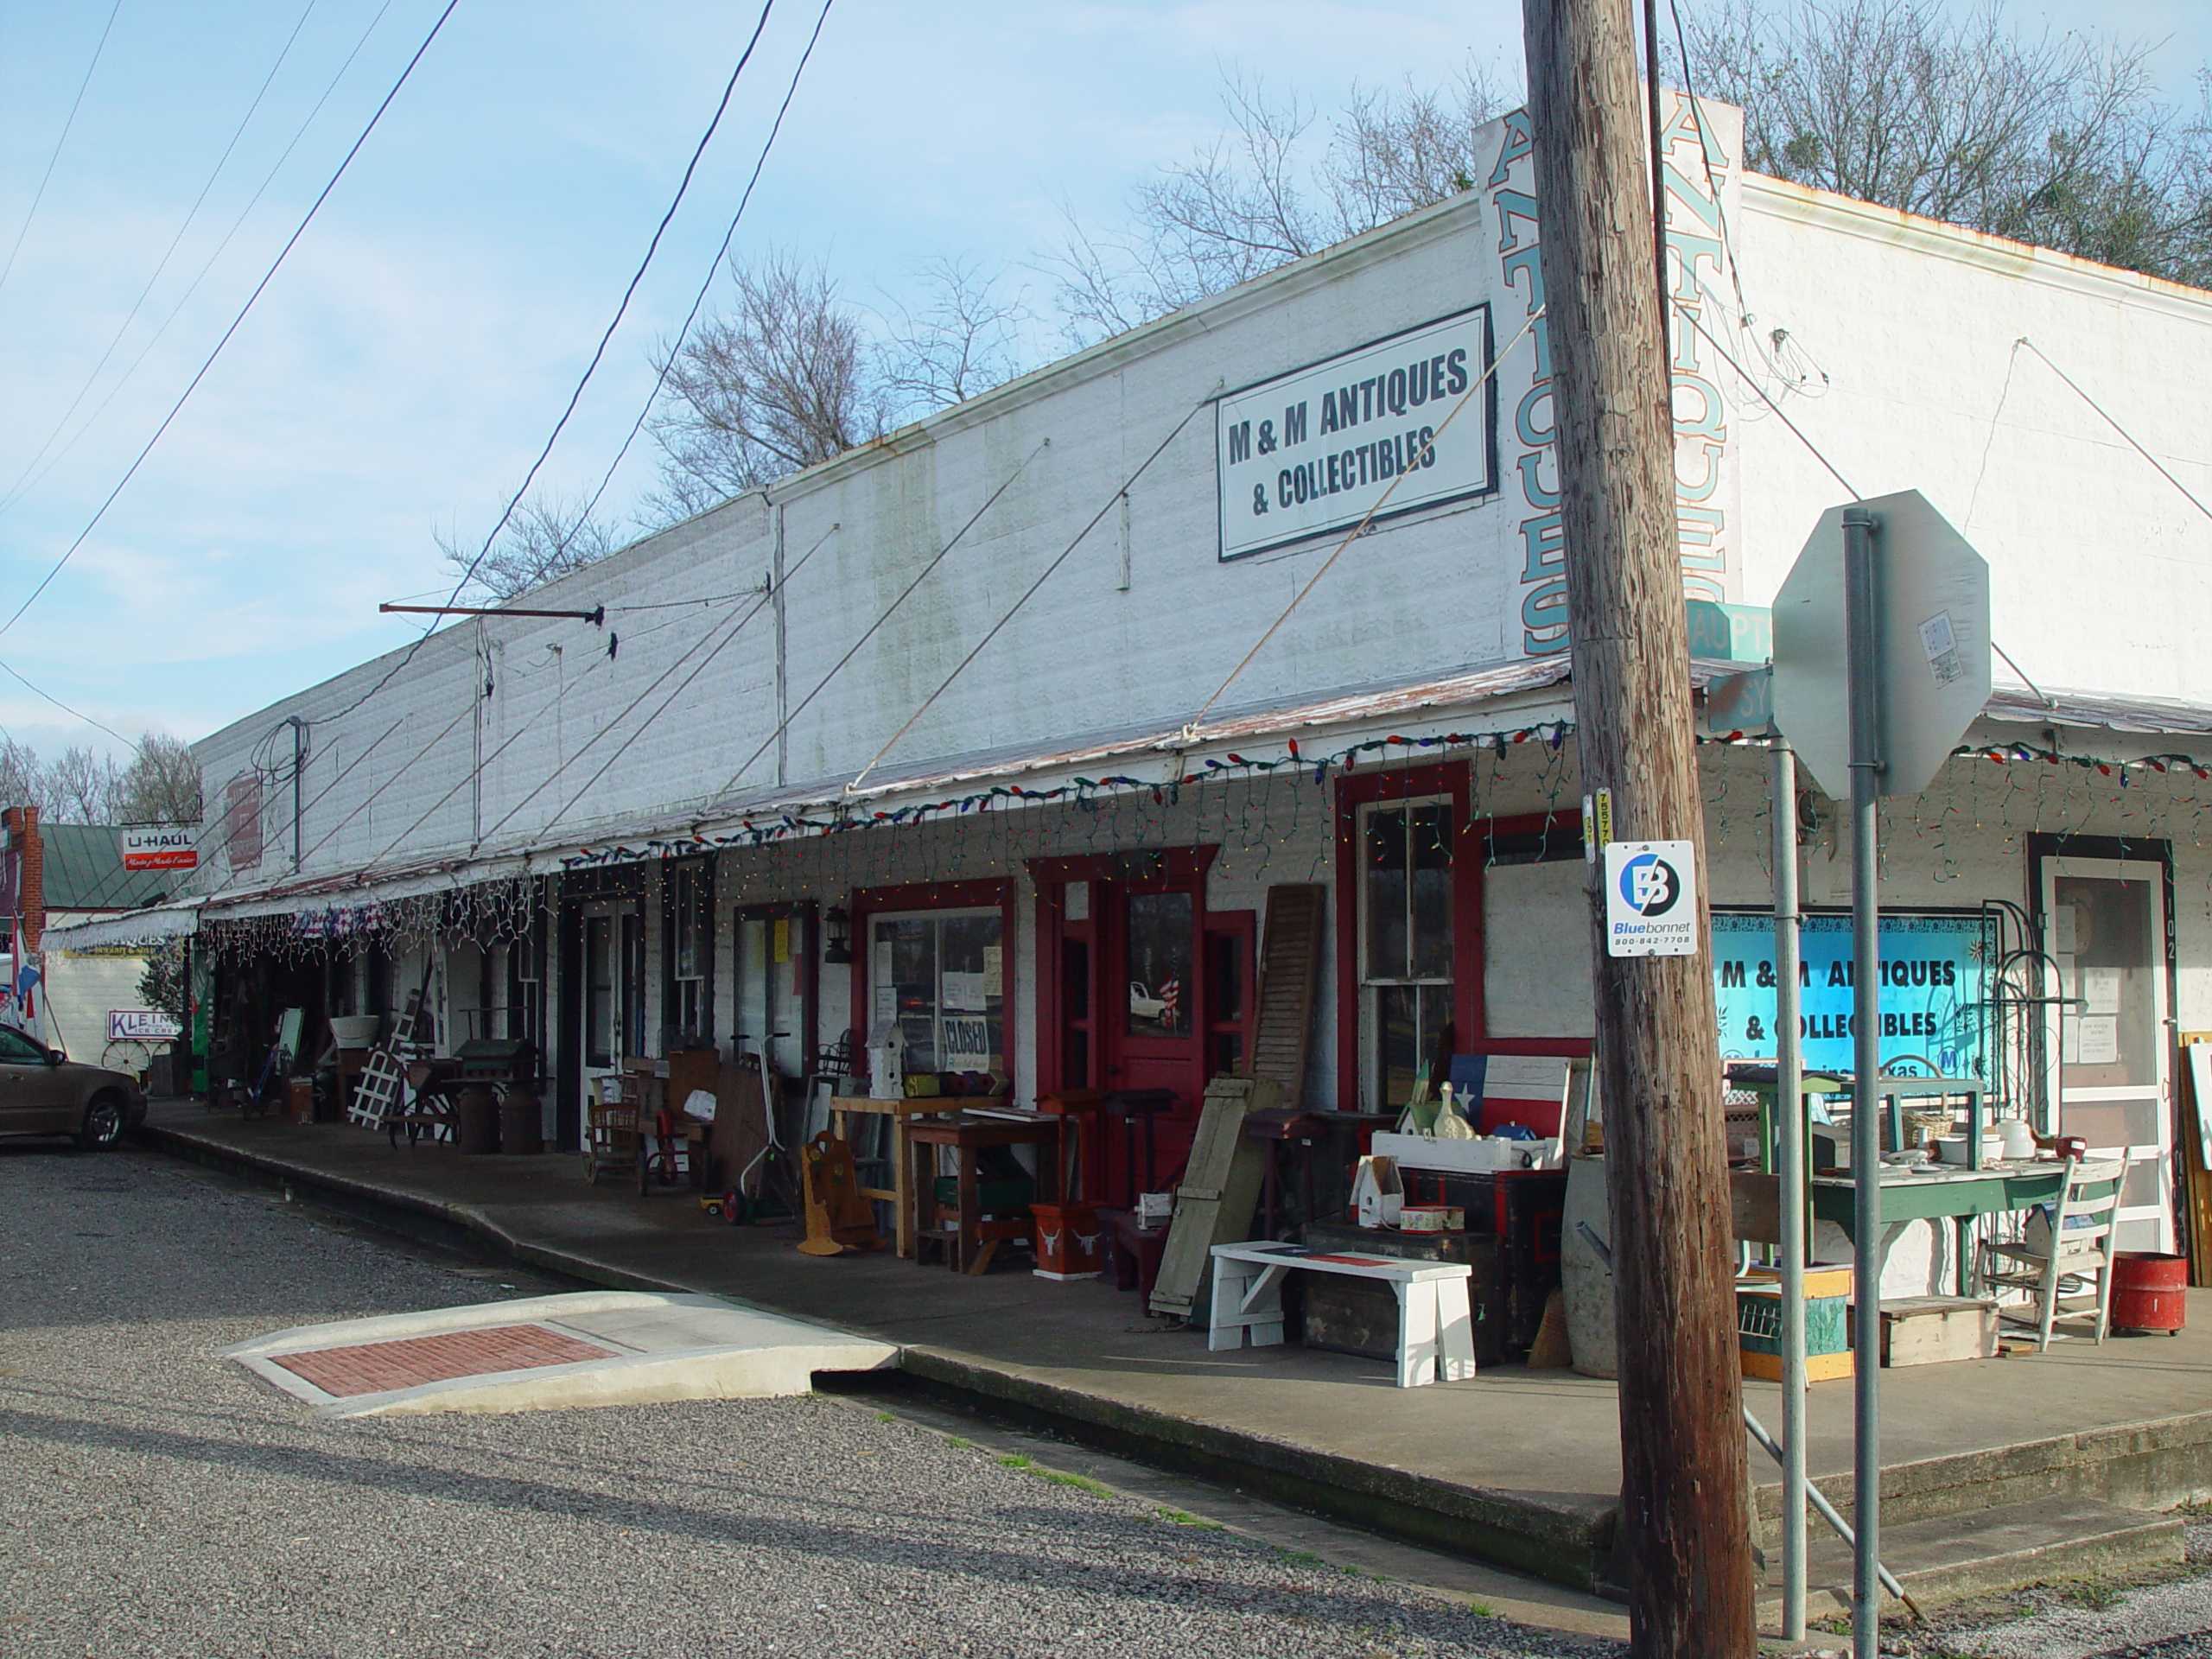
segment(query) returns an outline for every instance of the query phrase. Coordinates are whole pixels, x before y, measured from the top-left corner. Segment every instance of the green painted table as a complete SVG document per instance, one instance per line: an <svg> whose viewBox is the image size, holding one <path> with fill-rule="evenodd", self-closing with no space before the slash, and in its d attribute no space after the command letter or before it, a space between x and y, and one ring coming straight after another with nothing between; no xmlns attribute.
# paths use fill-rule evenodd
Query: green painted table
<svg viewBox="0 0 2212 1659"><path fill-rule="evenodd" d="M1956 1230L1958 1294L1970 1295L1974 1219L1982 1215L2021 1211L2058 1198L2065 1179L2065 1165L2052 1160L1994 1163L1980 1169L1920 1167L1885 1168L1880 1183L1881 1256L1885 1259L1896 1237L1913 1221L1952 1218ZM1850 1234L1854 1224L1855 1185L1848 1177L1815 1177L1811 1181L1811 1208L1816 1219L1831 1221Z"/></svg>

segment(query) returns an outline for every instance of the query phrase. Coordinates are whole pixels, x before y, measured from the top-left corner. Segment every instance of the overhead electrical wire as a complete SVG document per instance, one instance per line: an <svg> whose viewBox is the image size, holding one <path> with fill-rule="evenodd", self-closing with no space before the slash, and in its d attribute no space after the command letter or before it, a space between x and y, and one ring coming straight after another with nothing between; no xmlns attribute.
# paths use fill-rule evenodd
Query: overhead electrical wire
<svg viewBox="0 0 2212 1659"><path fill-rule="evenodd" d="M587 518L596 507L658 399L671 366L700 312L722 262L728 255L739 225L760 179L835 0L824 0L811 35L798 62L780 105L720 245L685 316L657 371L655 381L639 412L583 510Z"/></svg>
<svg viewBox="0 0 2212 1659"><path fill-rule="evenodd" d="M785 715L777 726L716 793L725 797L753 766L851 660L1027 469L1051 442L1046 438L1036 446L979 506L974 513L868 626L801 702Z"/></svg>
<svg viewBox="0 0 2212 1659"><path fill-rule="evenodd" d="M55 143L3 266L0 264L0 287L4 287L40 206L104 52L123 1L115 0Z"/></svg>
<svg viewBox="0 0 2212 1659"><path fill-rule="evenodd" d="M320 0L308 0L272 65L150 276L89 374L7 495L10 501L18 496L23 481L47 455L94 385L147 302L220 176Z"/></svg>
<svg viewBox="0 0 2212 1659"><path fill-rule="evenodd" d="M728 80L710 120L696 145L677 186L624 291L623 296L546 441L498 519L451 590L445 604L453 606L473 579L529 490L573 415L650 267L664 233L684 200L705 151L721 125L741 76L751 60L776 1L766 0L749 41ZM408 664L437 626L435 619L410 644L387 672L351 704L320 718L326 721L340 718L382 691Z"/></svg>
<svg viewBox="0 0 2212 1659"><path fill-rule="evenodd" d="M194 375L124 474L62 555L0 627L0 635L5 635L46 589L97 527L201 383L334 189L453 13L461 0L449 1L346 155Z"/></svg>
<svg viewBox="0 0 2212 1659"><path fill-rule="evenodd" d="M393 2L384 0L315 102L298 124L292 136L188 284L96 406L34 478L28 467L0 500L0 512L4 512L29 490L37 486L89 432L181 314L258 204L346 74Z"/></svg>
<svg viewBox="0 0 2212 1659"><path fill-rule="evenodd" d="M740 77L749 62L776 1L766 0L751 39L728 80L714 113L686 165L679 183L591 357L545 442L480 549L465 569L448 603L455 602L519 505L572 416L648 270L662 239L685 197L699 164L728 110Z"/></svg>

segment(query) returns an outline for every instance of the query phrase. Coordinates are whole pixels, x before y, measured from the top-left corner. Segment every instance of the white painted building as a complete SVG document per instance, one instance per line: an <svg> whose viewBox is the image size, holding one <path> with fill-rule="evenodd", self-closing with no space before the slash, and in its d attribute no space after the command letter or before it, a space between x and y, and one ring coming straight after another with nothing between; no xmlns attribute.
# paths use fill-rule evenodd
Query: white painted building
<svg viewBox="0 0 2212 1659"><path fill-rule="evenodd" d="M1058 1085L1175 1088L1185 1139L1203 1077L1248 1045L1255 922L1274 886L1319 883L1330 909L1306 1089L1310 1105L1387 1107L1433 1046L1587 1051L1588 938L1530 157L1522 122L1489 130L1495 165L1471 192L1272 273L657 535L532 595L534 608L605 609L604 621L493 617L456 624L238 721L197 745L216 822L197 926L227 972L324 974L333 1011L432 988L448 1039L514 1023L552 1056L549 1124L572 1144L587 1079L628 1052L789 1030L776 1055L794 1073L843 1030L900 1021L917 1065L1008 1072L1019 1098ZM1885 899L1901 913L1900 1055L1990 1067L2024 1104L2055 1075L2034 1044L2064 1049L2065 1122L2139 1159L2129 1192L2133 1243L2174 1238L2174 1029L2212 1028L2212 867L2201 842L2207 783L2180 755L2212 766L2212 664L2196 643L2212 552L2202 413L2212 369L2212 296L1738 173L1732 111L1674 104L1666 124L1685 592L1765 607L1825 507L1907 487L1922 490L1993 565L1999 688L1964 758L1888 815ZM1718 741L1705 749L1713 904L1755 908L1769 897L1764 753ZM2027 949L2062 959L2077 1015L1988 1014L1999 967L2027 987ZM1758 1053L1757 940L1724 914L1718 939L1749 977L1724 989L1724 1053ZM1847 900L1832 804L1809 798L1806 893L1815 907Z"/></svg>

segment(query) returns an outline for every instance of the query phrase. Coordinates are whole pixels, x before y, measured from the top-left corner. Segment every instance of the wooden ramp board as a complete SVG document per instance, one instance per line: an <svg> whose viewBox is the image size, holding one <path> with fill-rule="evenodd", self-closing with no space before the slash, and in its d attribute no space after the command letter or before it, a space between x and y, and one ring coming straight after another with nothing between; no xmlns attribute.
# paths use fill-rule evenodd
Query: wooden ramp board
<svg viewBox="0 0 2212 1659"><path fill-rule="evenodd" d="M1294 1111L1300 1108L1308 1059L1313 997L1319 963L1325 907L1325 888L1314 884L1283 884L1268 888L1261 949L1253 1054L1248 1068L1250 1076L1272 1081L1280 1089L1280 1106Z"/></svg>
<svg viewBox="0 0 2212 1659"><path fill-rule="evenodd" d="M1244 1134L1244 1118L1251 1111L1273 1109L1281 1103L1281 1090L1268 1078L1217 1077L1208 1084L1185 1175L1176 1192L1176 1206L1148 1306L1156 1316L1194 1319L1208 1291L1211 1250L1214 1245L1244 1242L1249 1236L1266 1165L1267 1144Z"/></svg>

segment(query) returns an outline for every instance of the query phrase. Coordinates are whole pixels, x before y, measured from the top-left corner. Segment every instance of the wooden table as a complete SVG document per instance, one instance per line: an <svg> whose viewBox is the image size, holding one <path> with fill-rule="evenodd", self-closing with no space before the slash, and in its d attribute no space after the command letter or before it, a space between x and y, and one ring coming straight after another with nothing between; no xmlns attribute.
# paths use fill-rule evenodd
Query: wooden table
<svg viewBox="0 0 2212 1659"><path fill-rule="evenodd" d="M1885 1166L1879 1183L1880 1253L1884 1257L1903 1228L1913 1221L1953 1218L1956 1231L1958 1294L1971 1294L1972 1230L1974 1219L1982 1215L2020 1211L2057 1198L2064 1185L2066 1165L2052 1160L1995 1163L1980 1168L1929 1166ZM1811 1208L1816 1218L1833 1222L1851 1233L1855 1217L1855 1184L1850 1177L1814 1177L1809 1183Z"/></svg>
<svg viewBox="0 0 2212 1659"><path fill-rule="evenodd" d="M1039 1147L1038 1181L1041 1202L1057 1200L1062 1118L1046 1116L1027 1121L959 1116L929 1120L906 1119L902 1125L912 1155L910 1191L930 1224L915 1226L916 1249L925 1237L944 1242L954 1269L976 1274L985 1272L1000 1243L1028 1236L1032 1224L1027 1217L985 1222L980 1211L977 1154L982 1147L1029 1145ZM943 1225L933 1193L939 1149L946 1147L956 1150L957 1203L950 1210L951 1225Z"/></svg>
<svg viewBox="0 0 2212 1659"><path fill-rule="evenodd" d="M958 1100L945 1096L880 1099L871 1097L833 1096L829 1106L832 1133L850 1146L849 1119L851 1115L878 1116L890 1118L893 1187L887 1189L863 1186L858 1189L863 1198L890 1203L893 1207L895 1249L899 1257L912 1258L915 1253L916 1221L906 1127L915 1118L957 1112Z"/></svg>

